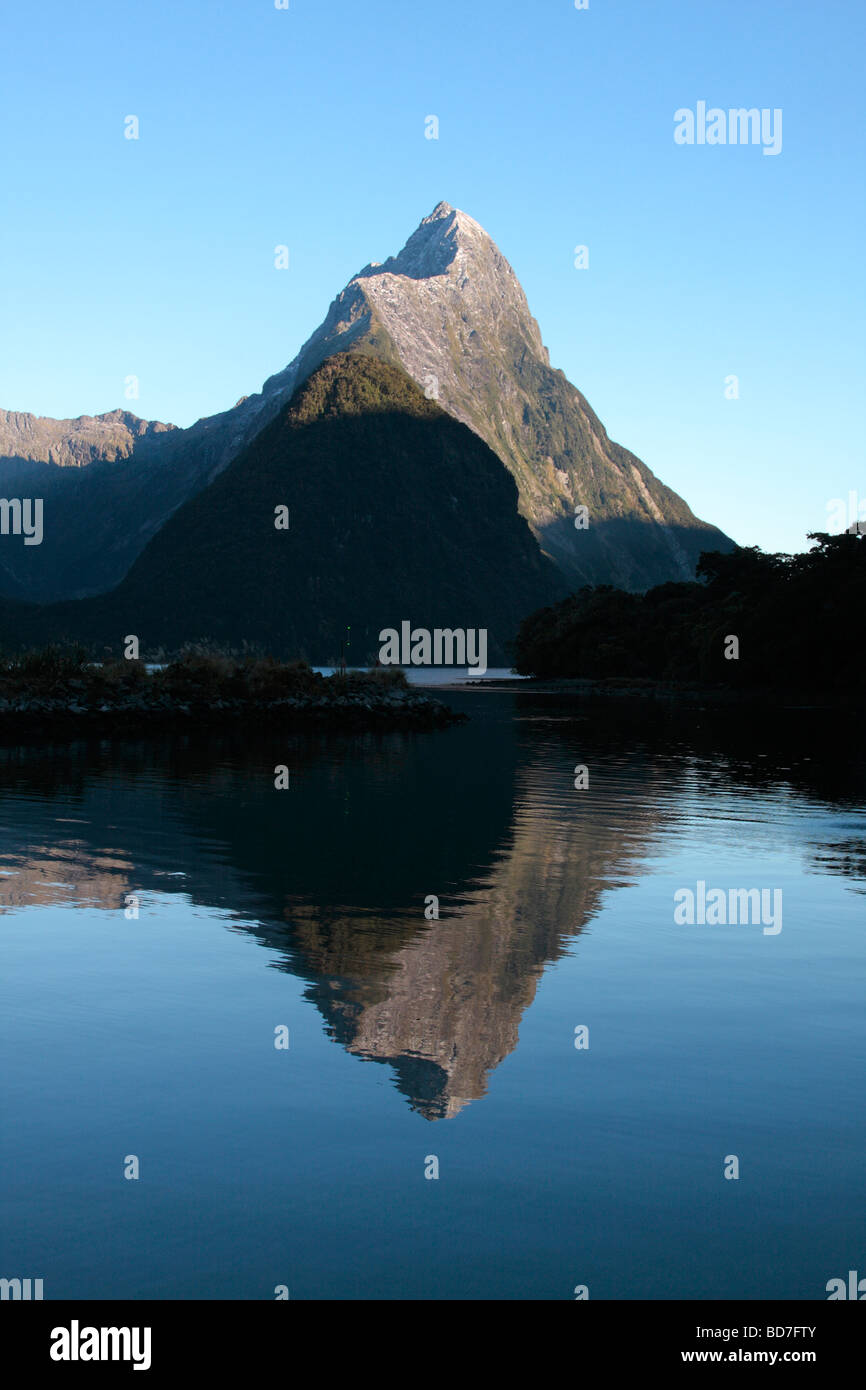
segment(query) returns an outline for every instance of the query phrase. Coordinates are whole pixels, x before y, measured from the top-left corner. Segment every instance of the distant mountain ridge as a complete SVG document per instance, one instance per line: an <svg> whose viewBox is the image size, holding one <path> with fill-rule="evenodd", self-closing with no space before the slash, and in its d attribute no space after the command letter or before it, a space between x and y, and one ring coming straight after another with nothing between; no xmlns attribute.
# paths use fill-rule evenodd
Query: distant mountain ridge
<svg viewBox="0 0 866 1390"><path fill-rule="evenodd" d="M203 489L270 423L314 370L337 352L367 353L399 367L450 414L476 432L496 454L517 482L519 509L544 552L556 563L568 587L605 582L633 589L691 576L700 551L731 548L729 539L700 519L637 458L612 441L580 392L551 364L516 274L483 228L466 214L442 202L420 224L397 257L365 266L334 300L324 320L288 366L231 409L183 429L141 420L125 411L56 422L11 411L0 412L0 491L15 496L37 488L45 499L45 539L42 546L23 548L4 538L0 553L0 593L45 601L103 592L115 586L175 510ZM575 507L588 508L589 529L575 528Z"/></svg>
<svg viewBox="0 0 866 1390"><path fill-rule="evenodd" d="M60 467L82 467L97 461L113 461L129 457L137 441L150 435L176 430L174 425L146 421L121 408L99 416L82 416L75 419L60 420L19 412L0 410L0 460L50 464Z"/></svg>

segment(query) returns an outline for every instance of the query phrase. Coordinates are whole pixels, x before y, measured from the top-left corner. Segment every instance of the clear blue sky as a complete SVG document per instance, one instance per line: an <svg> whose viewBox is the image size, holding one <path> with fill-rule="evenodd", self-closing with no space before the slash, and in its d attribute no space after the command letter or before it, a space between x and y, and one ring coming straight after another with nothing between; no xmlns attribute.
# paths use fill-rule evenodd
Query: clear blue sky
<svg viewBox="0 0 866 1390"><path fill-rule="evenodd" d="M8 10L4 19L0 128L3 197L0 221L0 406L58 417L123 407L182 425L231 405L289 362L343 285L363 264L392 255L440 198L468 211L492 234L523 283L552 359L588 397L612 437L635 452L701 514L745 544L800 550L807 530L825 527L829 498L866 490L863 446L864 316L864 135L860 104L866 21L860 0L618 0L595 0L582 12L569 0L447 0L293 0L284 12L268 0L143 0L121 3L42 1ZM673 112L701 101L721 107L782 108L783 148L774 158L757 147L677 146ZM290 247L290 270L274 270L276 244ZM573 268L576 244L590 246L589 270ZM424 139L424 118L439 116L440 140ZM124 139L124 117L140 119L140 140ZM141 380L138 401L123 399L129 374ZM739 376L740 400L723 396L728 374Z"/></svg>

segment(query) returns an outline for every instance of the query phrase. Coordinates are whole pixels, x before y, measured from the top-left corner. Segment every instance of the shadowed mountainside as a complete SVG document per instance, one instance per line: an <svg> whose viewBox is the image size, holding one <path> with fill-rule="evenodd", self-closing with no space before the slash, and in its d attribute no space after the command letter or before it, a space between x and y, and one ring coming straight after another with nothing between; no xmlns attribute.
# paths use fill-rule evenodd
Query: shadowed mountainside
<svg viewBox="0 0 866 1390"><path fill-rule="evenodd" d="M144 649L175 648L187 641L252 642L279 654L325 662L336 658L350 628L350 658L360 663L376 660L380 631L407 621L424 628L487 629L489 662L498 663L527 612L565 591L561 578L541 553L518 510L515 484L483 441L426 397L400 368L366 355L339 354L317 369L278 417L207 488L180 508L148 545L120 586L109 595L35 609L6 604L0 610L0 634L8 642L80 641L118 651L126 633L138 634ZM275 510L289 507L289 529L276 529Z"/></svg>

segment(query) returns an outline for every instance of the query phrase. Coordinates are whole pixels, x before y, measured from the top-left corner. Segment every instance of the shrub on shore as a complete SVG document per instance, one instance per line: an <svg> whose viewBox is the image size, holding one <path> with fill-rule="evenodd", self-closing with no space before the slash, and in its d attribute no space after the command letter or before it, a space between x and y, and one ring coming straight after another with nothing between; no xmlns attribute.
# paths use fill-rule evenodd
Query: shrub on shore
<svg viewBox="0 0 866 1390"><path fill-rule="evenodd" d="M347 674L350 681L356 679L368 684L395 689L406 689L410 685L402 668L393 666L372 667L365 672L352 672Z"/></svg>
<svg viewBox="0 0 866 1390"><path fill-rule="evenodd" d="M89 659L85 648L78 645L51 644L41 648L26 650L3 663L2 678L14 684L29 685L44 689L51 689L62 685L70 680L81 679L89 666Z"/></svg>

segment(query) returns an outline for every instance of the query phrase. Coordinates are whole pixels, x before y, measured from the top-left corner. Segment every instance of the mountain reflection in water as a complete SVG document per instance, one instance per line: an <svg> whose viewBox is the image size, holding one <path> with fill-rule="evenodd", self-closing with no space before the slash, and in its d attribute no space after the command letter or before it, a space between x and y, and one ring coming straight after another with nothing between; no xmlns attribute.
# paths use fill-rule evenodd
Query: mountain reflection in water
<svg viewBox="0 0 866 1390"><path fill-rule="evenodd" d="M518 1046L518 1030L546 966L572 950L608 895L640 879L673 834L684 838L705 823L772 843L779 834L798 838L807 870L847 877L854 892L864 892L863 765L833 755L839 741L806 714L743 719L728 712L669 712L645 705L588 703L568 706L548 695L459 692L449 697L472 715L471 723L442 733L280 737L273 733L2 746L3 842L0 912L64 902L120 914L156 893L221 912L238 930L255 934L273 965L302 979L332 1038L353 1055L386 1064L411 1107L431 1120L451 1117L486 1094L490 1073ZM273 769L280 762L291 767L290 789L275 791ZM574 767L589 767L589 788L574 789ZM424 919L429 894L439 897L440 920ZM809 807L821 808L821 835L811 834ZM827 832L827 808L841 814L835 833Z"/></svg>

